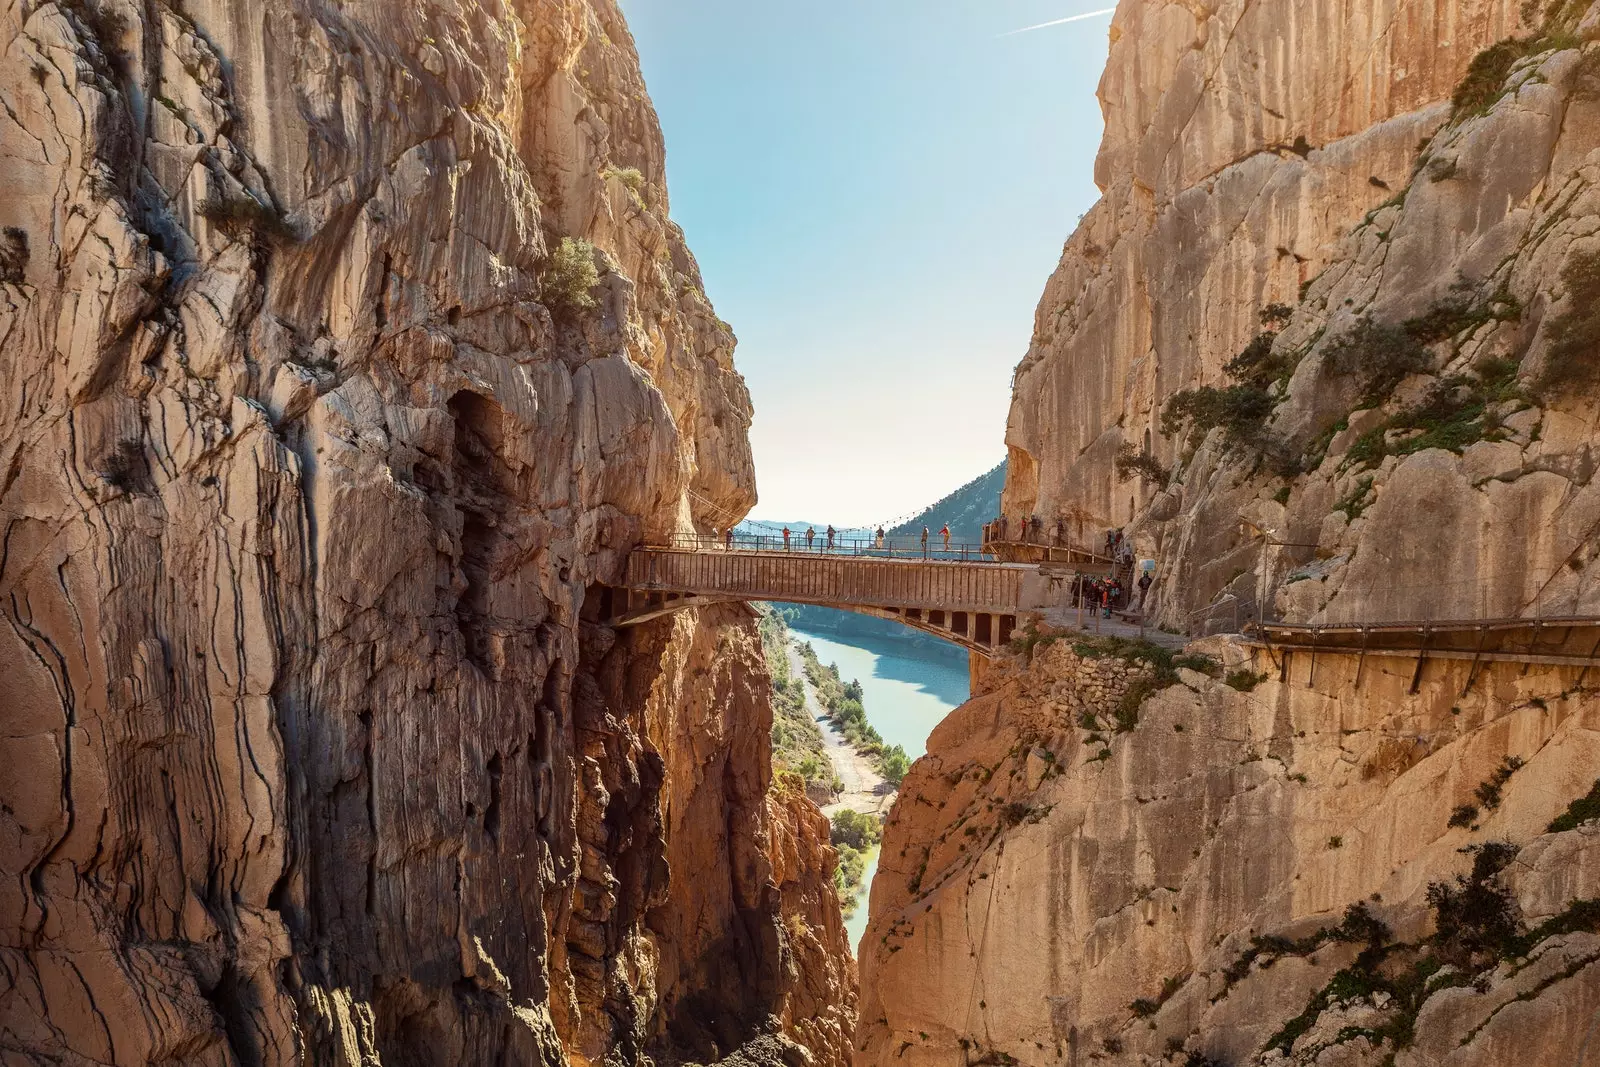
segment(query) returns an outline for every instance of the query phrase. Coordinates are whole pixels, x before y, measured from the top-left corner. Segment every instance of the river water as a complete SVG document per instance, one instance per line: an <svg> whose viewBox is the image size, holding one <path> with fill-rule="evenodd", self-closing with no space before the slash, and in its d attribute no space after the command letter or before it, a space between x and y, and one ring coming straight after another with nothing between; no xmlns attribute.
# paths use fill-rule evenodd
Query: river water
<svg viewBox="0 0 1600 1067"><path fill-rule="evenodd" d="M930 642L902 642L865 635L828 634L791 624L793 635L811 644L822 664L836 663L844 680L859 679L863 689L863 703L868 719L888 744L900 744L913 759L923 755L928 734L954 708L970 695L967 653L957 646ZM845 927L853 946L857 945L866 928L868 916L867 898L878 864L878 850L871 853L858 905Z"/></svg>

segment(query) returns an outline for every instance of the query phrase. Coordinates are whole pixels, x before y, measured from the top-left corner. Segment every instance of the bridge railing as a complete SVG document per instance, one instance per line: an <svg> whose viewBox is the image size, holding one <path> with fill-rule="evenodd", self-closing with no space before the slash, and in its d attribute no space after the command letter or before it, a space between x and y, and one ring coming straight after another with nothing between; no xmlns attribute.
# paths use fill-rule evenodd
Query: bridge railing
<svg viewBox="0 0 1600 1067"><path fill-rule="evenodd" d="M722 596L743 599L907 609L1014 614L1019 608L1027 567L986 561L928 560L905 561L876 555L694 550L644 546L629 554L624 584L631 590Z"/></svg>
<svg viewBox="0 0 1600 1067"><path fill-rule="evenodd" d="M994 554L980 544L951 541L947 547L942 538L932 532L927 543L922 543L920 539L861 537L846 538L838 535L829 540L825 531L816 531L809 540L802 531L792 531L787 541L780 535L734 533L732 537L688 534L674 535L667 544L648 547L713 552L754 552L837 557L865 557L967 562L999 562Z"/></svg>
<svg viewBox="0 0 1600 1067"><path fill-rule="evenodd" d="M1041 548L1068 552L1097 564L1113 564L1118 561L1117 551L1107 551L1105 546L1084 544L1076 540L1062 527L1053 527L1042 523L1038 526L1022 521L1013 523L994 520L982 527L982 546L992 551L1002 546ZM1132 559L1132 551L1123 551L1123 558Z"/></svg>

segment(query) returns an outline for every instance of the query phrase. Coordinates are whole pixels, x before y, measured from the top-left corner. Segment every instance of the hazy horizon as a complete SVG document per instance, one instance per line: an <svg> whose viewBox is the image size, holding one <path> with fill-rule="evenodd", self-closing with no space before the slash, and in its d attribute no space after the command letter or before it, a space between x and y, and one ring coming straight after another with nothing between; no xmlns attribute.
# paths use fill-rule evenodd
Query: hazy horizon
<svg viewBox="0 0 1600 1067"><path fill-rule="evenodd" d="M709 297L740 338L737 359L757 409L751 434L760 500L751 517L768 520L806 516L840 525L873 526L916 512L1000 462L1012 370L1027 350L1036 302L1077 219L1098 197L1091 172L1103 125L1094 91L1105 62L1109 21L1101 3L1038 0L822 3L798 20L778 9L716 0L622 0L666 138L671 207L700 263Z"/></svg>

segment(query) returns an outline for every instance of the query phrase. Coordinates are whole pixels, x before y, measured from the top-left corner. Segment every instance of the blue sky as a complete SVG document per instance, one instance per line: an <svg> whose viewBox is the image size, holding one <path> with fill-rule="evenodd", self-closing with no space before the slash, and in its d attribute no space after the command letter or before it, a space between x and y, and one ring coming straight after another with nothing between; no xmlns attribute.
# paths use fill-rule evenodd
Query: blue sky
<svg viewBox="0 0 1600 1067"><path fill-rule="evenodd" d="M1076 220L1097 198L1091 168L1103 125L1094 92L1107 51L1108 16L1002 37L1005 32L1110 5L1104 0L817 0L805 5L743 0L622 0L665 133L672 212L700 262L710 298L741 339L736 357L757 408L752 433L760 498L754 517L868 524L914 512L1002 459L1011 372L1027 348L1036 301Z"/></svg>

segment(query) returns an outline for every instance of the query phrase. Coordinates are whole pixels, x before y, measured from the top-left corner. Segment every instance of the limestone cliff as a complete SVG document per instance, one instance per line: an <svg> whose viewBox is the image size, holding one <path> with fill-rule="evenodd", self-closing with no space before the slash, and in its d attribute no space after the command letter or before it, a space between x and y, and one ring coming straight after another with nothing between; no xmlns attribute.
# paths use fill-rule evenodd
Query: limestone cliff
<svg viewBox="0 0 1600 1067"><path fill-rule="evenodd" d="M706 302L694 260L667 213L663 145L626 27L613 0L521 0L454 3L65 0L9 3L0 16L0 610L5 729L0 730L0 1044L8 1061L257 1063L632 1062L649 1053L789 1057L843 1064L852 990L832 990L844 936L817 918L831 875L825 829L767 794L770 712L753 621L740 609L676 617L619 638L583 615L633 542L741 516L754 501L747 392L732 363L734 337Z"/></svg>
<svg viewBox="0 0 1600 1067"><path fill-rule="evenodd" d="M939 726L905 783L886 832L864 948L859 1064L1300 1064L1482 1067L1580 1062L1600 996L1600 704L1571 669L1495 664L1468 681L1468 662L1437 666L1414 695L1410 661L1344 657L1257 681L1245 651L1216 637L1203 647L1218 665L1193 657L1130 718L1122 697L1149 688L1150 666L1097 645L1047 638L992 668L982 691ZM1588 806L1552 828L1573 801L1589 795Z"/></svg>
<svg viewBox="0 0 1600 1067"><path fill-rule="evenodd" d="M1297 620L1344 620L1580 613L1600 608L1587 566L1594 550L1600 500L1592 480L1596 383L1583 367L1597 342L1588 310L1599 288L1600 11L1582 4L1362 3L1342 8L1227 3L1212 10L1129 1L1119 7L1101 97L1108 125L1096 172L1105 194L1072 237L1040 305L1033 344L1018 370L1008 436L1012 461L1004 500L1009 511L1061 515L1087 539L1110 526L1130 526L1139 554L1159 560L1153 603L1163 624L1203 633L1212 608L1231 619L1231 605ZM1138 471L1118 470L1117 453L1143 461Z"/></svg>
<svg viewBox="0 0 1600 1067"><path fill-rule="evenodd" d="M1156 559L1155 622L1200 635L1259 612L1300 621L1349 621L1595 613L1600 493L1594 482L1600 343L1600 6L1488 1L1181 5L1122 0L1100 93L1107 128L1096 170L1103 196L1066 244L1014 382L1005 511L1064 520L1082 542L1125 525L1139 554ZM1214 637L1174 663L1160 650L1061 638L1042 630L1023 637L933 737L906 781L887 829L863 952L858 1062L877 1064L1136 1064L1451 1067L1578 1062L1592 1053L1600 992L1600 710L1590 672L1544 665L1446 663L1412 692L1413 660L1334 656L1283 675L1266 654Z"/></svg>

